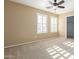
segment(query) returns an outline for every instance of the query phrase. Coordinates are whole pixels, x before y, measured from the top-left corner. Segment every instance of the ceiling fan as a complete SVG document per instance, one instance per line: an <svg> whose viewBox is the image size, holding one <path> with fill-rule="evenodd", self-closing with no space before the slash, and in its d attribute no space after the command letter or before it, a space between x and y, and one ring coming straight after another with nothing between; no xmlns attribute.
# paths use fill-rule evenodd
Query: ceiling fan
<svg viewBox="0 0 79 59"><path fill-rule="evenodd" d="M64 0L63 0L57 3L57 0L54 0L54 3L50 1L49 2L52 6L45 7L49 9L50 8L56 7L61 8L62 8L62 9L66 7L62 6L59 6L65 2Z"/></svg>

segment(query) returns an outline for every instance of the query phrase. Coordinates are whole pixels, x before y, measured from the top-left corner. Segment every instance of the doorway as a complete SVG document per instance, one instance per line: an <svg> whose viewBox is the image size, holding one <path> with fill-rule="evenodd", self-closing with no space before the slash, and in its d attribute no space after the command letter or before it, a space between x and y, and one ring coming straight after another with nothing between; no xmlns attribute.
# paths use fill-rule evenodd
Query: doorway
<svg viewBox="0 0 79 59"><path fill-rule="evenodd" d="M74 16L70 16L68 17L67 18L67 38L74 38Z"/></svg>

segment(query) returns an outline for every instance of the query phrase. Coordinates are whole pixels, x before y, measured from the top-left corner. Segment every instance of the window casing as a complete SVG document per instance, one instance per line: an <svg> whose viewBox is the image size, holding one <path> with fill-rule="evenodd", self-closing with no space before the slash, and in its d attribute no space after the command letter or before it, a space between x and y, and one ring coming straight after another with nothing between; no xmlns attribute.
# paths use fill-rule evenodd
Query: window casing
<svg viewBox="0 0 79 59"><path fill-rule="evenodd" d="M37 33L47 33L47 15L45 15L37 13Z"/></svg>
<svg viewBox="0 0 79 59"><path fill-rule="evenodd" d="M51 30L49 31L53 32L57 32L57 17L56 16L52 16L51 19L50 23L51 22L50 24Z"/></svg>

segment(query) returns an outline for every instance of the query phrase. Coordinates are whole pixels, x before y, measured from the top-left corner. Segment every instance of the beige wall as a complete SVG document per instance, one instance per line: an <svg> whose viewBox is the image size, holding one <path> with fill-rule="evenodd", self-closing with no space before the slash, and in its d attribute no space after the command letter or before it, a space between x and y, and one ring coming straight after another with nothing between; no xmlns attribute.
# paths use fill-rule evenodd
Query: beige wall
<svg viewBox="0 0 79 59"><path fill-rule="evenodd" d="M65 37L66 27L66 17L69 16L73 16L74 14L73 10L72 12L70 12L62 14L59 15L59 26L58 31L59 29L59 34L61 37Z"/></svg>
<svg viewBox="0 0 79 59"><path fill-rule="evenodd" d="M58 31L57 33L50 33L49 29L50 31L50 25L49 27L50 23L49 25L50 21L50 18L49 17L52 16L56 16L58 15L54 14L44 11L30 7L16 3L12 2L6 0L5 3L5 31L4 29L5 33L5 46L9 46L18 44L26 42L30 42L36 40L47 38L51 37L56 36L58 35ZM37 21L36 17L36 13L40 13L48 15L48 29L48 33L44 34L37 34L36 31L36 19Z"/></svg>

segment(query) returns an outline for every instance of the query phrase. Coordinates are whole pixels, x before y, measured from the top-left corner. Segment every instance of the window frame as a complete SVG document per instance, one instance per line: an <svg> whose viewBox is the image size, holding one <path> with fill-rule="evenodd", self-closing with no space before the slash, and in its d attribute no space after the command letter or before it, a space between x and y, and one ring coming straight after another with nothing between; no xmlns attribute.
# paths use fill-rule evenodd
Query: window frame
<svg viewBox="0 0 79 59"><path fill-rule="evenodd" d="M57 16L52 16L50 17L50 32L52 32L52 33L57 33L58 32L58 17ZM52 22L52 19L55 19L53 20L54 22ZM55 28L54 30L51 29ZM54 22L56 22L55 24ZM51 24L51 23L53 23L53 24ZM56 20L55 20L56 19ZM51 26L52 25L52 26ZM56 28L55 28L56 27ZM56 30L55 30L56 29Z"/></svg>
<svg viewBox="0 0 79 59"><path fill-rule="evenodd" d="M37 34L47 33L48 31L48 27L47 29L48 24L47 20L48 22L48 16L44 14L38 13L37 14ZM38 20L38 15L42 16L42 21L40 24L42 24L42 27L41 28L43 29L39 31L38 28L38 23L39 25ZM44 18L43 17L46 17L46 22L44 24L43 20ZM46 23L46 31L43 30L45 28L43 26L45 25Z"/></svg>

